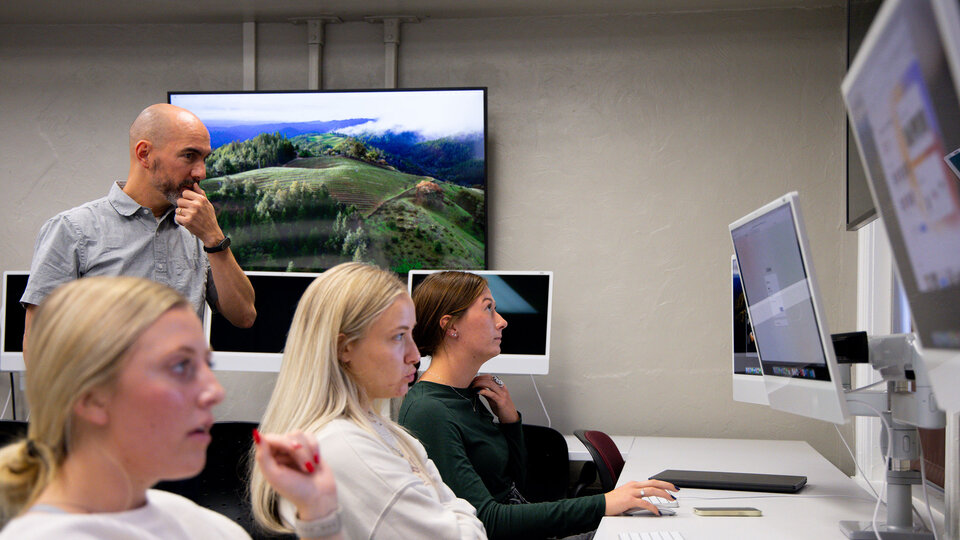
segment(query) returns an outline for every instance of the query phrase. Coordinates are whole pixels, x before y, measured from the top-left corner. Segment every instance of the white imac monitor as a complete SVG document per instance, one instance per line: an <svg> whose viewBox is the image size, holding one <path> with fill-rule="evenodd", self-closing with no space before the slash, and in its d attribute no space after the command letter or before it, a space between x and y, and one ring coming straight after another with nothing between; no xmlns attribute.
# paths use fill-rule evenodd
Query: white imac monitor
<svg viewBox="0 0 960 540"><path fill-rule="evenodd" d="M279 272L247 271L247 275L255 291L256 320L253 326L247 329L235 327L220 314L211 313L209 307L204 319L209 342L213 352L214 369L224 371L279 372L283 351L290 326L299 301L306 289L320 273L307 272Z"/></svg>
<svg viewBox="0 0 960 540"><path fill-rule="evenodd" d="M733 348L732 361L732 394L735 401L765 405L769 405L761 366L755 343L753 338L751 325L739 273L736 257L732 255L731 260L732 284L732 344Z"/></svg>
<svg viewBox="0 0 960 540"><path fill-rule="evenodd" d="M485 277L497 305L497 310L508 323L501 342L501 354L486 362L480 369L480 373L515 374L548 374L549 368L551 316L553 275L551 271L485 271L473 270L469 272ZM411 270L408 275L408 286L411 293L427 275L441 270ZM425 370L429 365L429 357L424 357L421 361L420 371Z"/></svg>
<svg viewBox="0 0 960 540"><path fill-rule="evenodd" d="M3 275L2 294L2 307L0 313L0 353L0 371L25 371L22 343L25 321L25 311L20 302L28 281L29 273L25 271L5 271Z"/></svg>
<svg viewBox="0 0 960 540"><path fill-rule="evenodd" d="M762 370L769 404L775 409L836 423L844 423L848 417L846 401L841 389L831 337L821 308L822 304L809 258L809 249L804 226L799 210L797 193L792 191L729 225Z"/></svg>
<svg viewBox="0 0 960 540"><path fill-rule="evenodd" d="M841 87L873 199L890 241L896 267L910 305L915 330L923 349L923 356L938 404L950 413L960 411L960 307L960 125L960 101L958 97L958 55L960 51L960 14L956 0L888 0L881 8Z"/></svg>

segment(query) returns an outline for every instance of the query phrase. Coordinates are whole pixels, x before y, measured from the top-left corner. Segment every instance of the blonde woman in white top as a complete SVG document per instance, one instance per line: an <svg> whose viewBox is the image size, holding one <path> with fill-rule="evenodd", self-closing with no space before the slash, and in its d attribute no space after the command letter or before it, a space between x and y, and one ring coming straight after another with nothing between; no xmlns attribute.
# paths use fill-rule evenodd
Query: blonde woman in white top
<svg viewBox="0 0 960 540"><path fill-rule="evenodd" d="M170 288L144 279L128 277L90 277L60 286L39 306L27 337L30 361L26 388L32 413L26 439L6 446L0 451L0 539L66 538L71 539L188 539L249 538L245 531L227 518L175 494L149 489L160 480L185 478L198 474L205 464L213 408L225 394L209 367L210 352L198 316L184 298ZM331 471L317 453L316 442L300 433L262 436L256 458L274 486L292 500L309 526L302 529L315 537L338 538L335 485Z"/></svg>
<svg viewBox="0 0 960 540"><path fill-rule="evenodd" d="M456 497L443 482L421 444L393 422L378 413L380 401L404 395L413 379L419 354L410 334L415 324L414 305L403 284L394 275L376 267L359 263L345 263L325 272L310 285L299 302L287 340L279 377L261 424L262 429L277 432L297 430L313 434L335 474L345 535L352 539L400 539L417 538L458 539L487 538L471 504ZM289 532L296 513L288 501L270 487L255 467L251 487L254 516L265 527L276 532Z"/></svg>

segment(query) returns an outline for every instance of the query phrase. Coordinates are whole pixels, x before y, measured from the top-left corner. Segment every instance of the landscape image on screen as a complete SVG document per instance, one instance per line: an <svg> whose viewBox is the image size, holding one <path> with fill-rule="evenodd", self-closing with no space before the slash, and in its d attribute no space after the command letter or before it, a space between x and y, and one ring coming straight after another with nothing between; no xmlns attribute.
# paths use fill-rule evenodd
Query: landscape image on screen
<svg viewBox="0 0 960 540"><path fill-rule="evenodd" d="M265 93L169 93L170 102L196 114L209 129L213 151L207 160L207 178L200 185L217 210L218 223L232 241L231 249L244 270L279 271L322 271L344 261L368 261L401 274L416 268L485 269L486 237L485 98L483 89Z"/></svg>

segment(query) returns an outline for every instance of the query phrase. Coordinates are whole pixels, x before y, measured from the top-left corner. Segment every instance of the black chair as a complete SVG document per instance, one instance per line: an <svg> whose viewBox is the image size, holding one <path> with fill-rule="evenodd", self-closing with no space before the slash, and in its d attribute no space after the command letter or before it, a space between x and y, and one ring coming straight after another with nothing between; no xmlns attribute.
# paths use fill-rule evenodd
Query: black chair
<svg viewBox="0 0 960 540"><path fill-rule="evenodd" d="M569 455L565 437L559 432L549 427L525 424L522 426L527 455L527 475L520 491L529 502L540 502L560 500L566 497L569 485Z"/></svg>
<svg viewBox="0 0 960 540"><path fill-rule="evenodd" d="M582 464L577 480L570 489L570 498L586 496L597 494L604 493L602 489L595 487L597 479L597 470L593 461L587 461Z"/></svg>
<svg viewBox="0 0 960 540"><path fill-rule="evenodd" d="M2 446L13 442L26 436L28 423L24 421L16 420L0 420L0 446Z"/></svg>
<svg viewBox="0 0 960 540"><path fill-rule="evenodd" d="M584 445L592 457L594 470L599 478L603 492L608 492L616 487L616 483L624 466L624 460L614 441L604 432L592 430L575 430L574 434ZM586 465L581 473L577 491L585 485L589 485L592 481L586 482L589 470Z"/></svg>
<svg viewBox="0 0 960 540"><path fill-rule="evenodd" d="M213 425L211 431L212 441L208 447L206 465L198 476L186 480L161 482L154 487L179 494L202 506L222 514L241 525L254 538L277 538L258 527L253 519L247 484L249 467L249 452L252 446L252 431L259 424L251 422L218 422Z"/></svg>

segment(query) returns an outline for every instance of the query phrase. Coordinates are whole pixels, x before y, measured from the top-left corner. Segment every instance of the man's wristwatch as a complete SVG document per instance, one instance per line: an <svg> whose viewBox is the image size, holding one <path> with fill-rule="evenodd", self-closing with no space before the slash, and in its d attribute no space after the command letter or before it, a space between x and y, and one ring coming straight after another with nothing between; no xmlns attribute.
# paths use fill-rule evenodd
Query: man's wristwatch
<svg viewBox="0 0 960 540"><path fill-rule="evenodd" d="M203 246L203 250L207 253L215 253L223 251L231 245L231 241L229 237L224 236L223 240L213 247L209 247Z"/></svg>

